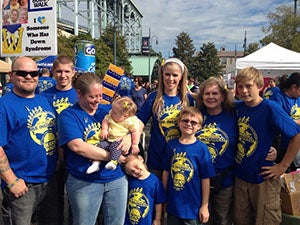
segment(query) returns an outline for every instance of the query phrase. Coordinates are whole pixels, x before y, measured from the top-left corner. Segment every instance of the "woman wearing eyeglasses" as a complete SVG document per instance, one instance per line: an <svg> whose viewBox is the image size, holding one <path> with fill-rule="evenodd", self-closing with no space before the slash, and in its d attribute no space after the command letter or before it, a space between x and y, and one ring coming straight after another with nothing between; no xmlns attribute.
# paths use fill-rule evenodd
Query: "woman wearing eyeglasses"
<svg viewBox="0 0 300 225"><path fill-rule="evenodd" d="M182 62L182 61L176 58L168 58L160 68L159 73L159 79L158 90L150 93L138 113L138 116L142 121L145 124L152 118L151 134L147 157L147 166L151 171L160 177L162 172L161 165L161 161L167 142L172 139L179 137L180 132L179 132L177 124L177 116L181 110L185 107L193 104L193 99L188 93L186 84L188 71L186 67Z"/></svg>

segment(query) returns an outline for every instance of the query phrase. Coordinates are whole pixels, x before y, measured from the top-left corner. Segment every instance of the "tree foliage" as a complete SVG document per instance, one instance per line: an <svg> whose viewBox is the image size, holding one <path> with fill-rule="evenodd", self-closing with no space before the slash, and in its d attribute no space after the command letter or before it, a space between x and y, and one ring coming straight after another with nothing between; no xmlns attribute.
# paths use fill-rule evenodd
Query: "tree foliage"
<svg viewBox="0 0 300 225"><path fill-rule="evenodd" d="M248 47L246 49L245 55L248 55L258 50L259 48L259 43L249 43Z"/></svg>
<svg viewBox="0 0 300 225"><path fill-rule="evenodd" d="M188 33L182 32L176 37L175 43L177 47L173 47L173 57L175 57L181 60L187 67L190 72L191 73L192 73L194 65L194 60L195 48L193 44L193 40L190 37Z"/></svg>
<svg viewBox="0 0 300 225"><path fill-rule="evenodd" d="M131 73L132 69L131 64L129 60L129 53L126 45L126 41L125 37L121 35L119 31L117 29L116 34L116 62L117 66L121 66L124 67L127 72L127 73ZM112 26L108 26L105 31L100 38L112 51L113 53L114 47L114 27Z"/></svg>
<svg viewBox="0 0 300 225"><path fill-rule="evenodd" d="M94 42L95 47L96 67L96 72L100 77L104 77L110 63L113 63L113 59L114 55L113 54L114 40L113 27L108 27L101 38L97 39L93 39L90 34L80 34L77 36L72 36L68 37L64 36L61 32L58 32L58 54L67 55L75 61L75 53L74 49L77 41L82 40L86 40ZM119 32L116 32L117 36L116 37L116 41L117 51L116 49L117 57L117 62L118 62L117 66L124 66L126 71L130 73L132 69L129 60L129 55L126 46L125 36L121 36Z"/></svg>
<svg viewBox="0 0 300 225"><path fill-rule="evenodd" d="M269 26L262 28L263 33L267 35L259 42L264 46L272 42L273 42L285 48L290 49L296 51L300 51L300 37L299 33L300 17L297 15L295 15L293 8L285 5L282 5L276 8L276 12L270 12L267 17L269 20Z"/></svg>
<svg viewBox="0 0 300 225"><path fill-rule="evenodd" d="M200 50L199 54L195 57L195 73L196 71L195 77L200 81L204 80L210 77L211 76L215 76L220 75L221 71L222 68L220 64L220 60L218 57L217 53L218 53L214 43L212 42L207 42L209 43L204 43L200 49Z"/></svg>

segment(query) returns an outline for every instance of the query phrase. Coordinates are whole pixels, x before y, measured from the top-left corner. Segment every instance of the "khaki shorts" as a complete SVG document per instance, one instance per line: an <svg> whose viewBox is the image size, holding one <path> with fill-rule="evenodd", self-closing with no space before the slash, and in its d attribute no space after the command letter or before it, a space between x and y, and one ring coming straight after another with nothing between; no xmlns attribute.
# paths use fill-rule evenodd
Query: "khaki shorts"
<svg viewBox="0 0 300 225"><path fill-rule="evenodd" d="M280 194L281 188L280 184L279 179L269 179L260 184L254 184L246 182L236 177L234 188L234 220L235 224L240 225L279 225L281 221L281 205Z"/></svg>

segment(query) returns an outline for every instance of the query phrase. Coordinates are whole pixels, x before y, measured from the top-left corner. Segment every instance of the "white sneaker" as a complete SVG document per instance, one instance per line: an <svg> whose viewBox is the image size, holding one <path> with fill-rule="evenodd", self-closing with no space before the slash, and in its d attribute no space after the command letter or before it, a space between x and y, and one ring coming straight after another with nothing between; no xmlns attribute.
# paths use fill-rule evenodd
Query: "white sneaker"
<svg viewBox="0 0 300 225"><path fill-rule="evenodd" d="M106 169L111 170L115 170L117 166L115 162L116 161L111 160L113 161L109 161L105 166Z"/></svg>
<svg viewBox="0 0 300 225"><path fill-rule="evenodd" d="M86 174L89 174L99 171L100 162L98 161L93 161L91 166L89 166L86 172Z"/></svg>

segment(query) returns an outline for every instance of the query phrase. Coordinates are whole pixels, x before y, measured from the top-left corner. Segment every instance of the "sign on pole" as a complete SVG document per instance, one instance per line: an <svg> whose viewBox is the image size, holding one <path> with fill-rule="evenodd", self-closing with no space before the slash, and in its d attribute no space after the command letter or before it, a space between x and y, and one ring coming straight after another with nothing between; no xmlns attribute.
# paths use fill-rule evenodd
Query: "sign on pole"
<svg viewBox="0 0 300 225"><path fill-rule="evenodd" d="M17 1L13 1L3 0L1 10L2 19L0 23L2 29L1 36L1 56L36 56L57 55L57 32L56 9L56 0L39 0Z"/></svg>
<svg viewBox="0 0 300 225"><path fill-rule="evenodd" d="M121 76L125 75L124 74L124 70L122 68L118 67L113 64L110 64L108 70L107 70L103 80L103 92L101 104L110 104L114 96L120 80Z"/></svg>

